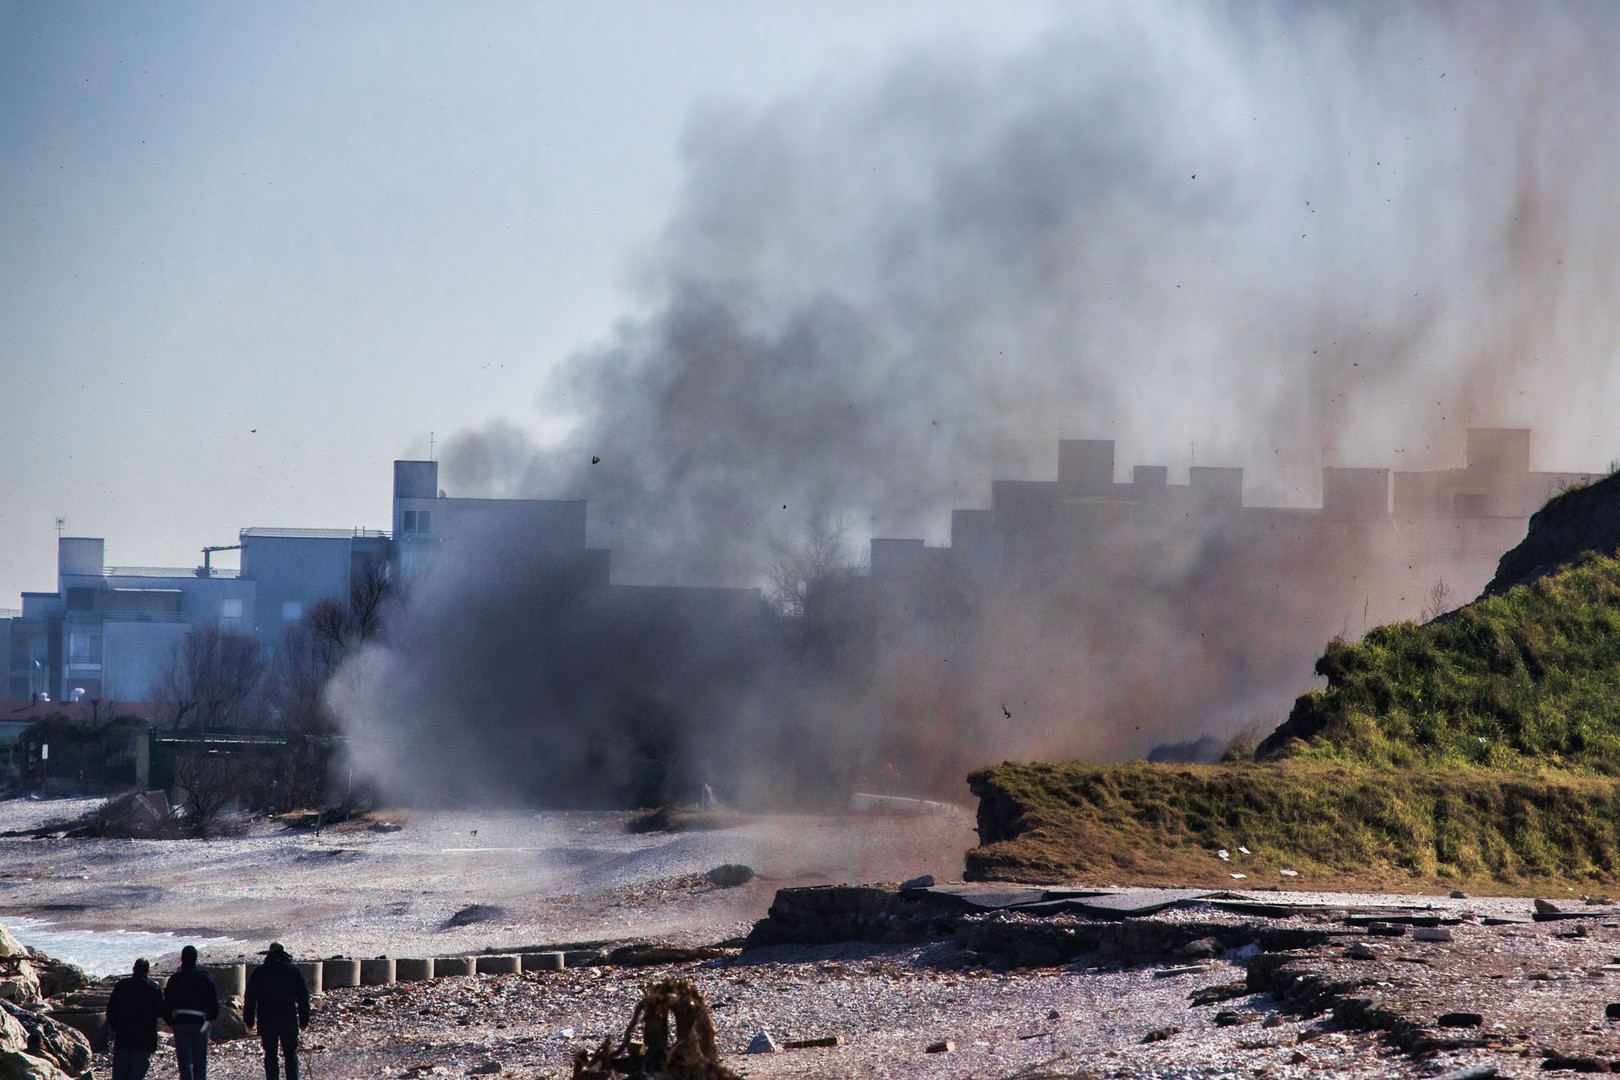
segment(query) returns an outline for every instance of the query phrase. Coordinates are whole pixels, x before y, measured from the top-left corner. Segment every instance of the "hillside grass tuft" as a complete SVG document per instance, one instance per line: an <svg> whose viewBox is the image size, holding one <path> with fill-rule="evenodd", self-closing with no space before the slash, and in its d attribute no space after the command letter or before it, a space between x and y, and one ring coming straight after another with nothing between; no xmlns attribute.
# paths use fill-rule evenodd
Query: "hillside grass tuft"
<svg viewBox="0 0 1620 1080"><path fill-rule="evenodd" d="M1452 888L1463 885L1490 892L1558 892L1620 881L1620 783L1593 776L1540 775L1475 768L1455 771L1400 769L1310 761L1199 766L1134 762L1117 765L1010 763L972 773L968 784L981 799L980 836L993 841L967 853L968 877L1046 883L1075 881L1247 888Z"/></svg>
<svg viewBox="0 0 1620 1080"><path fill-rule="evenodd" d="M1376 628L1357 643L1332 642L1316 665L1329 687L1300 697L1283 731L1297 736L1271 748L1277 755L1297 759L1398 768L1461 769L1542 773L1555 769L1596 776L1620 776L1620 559L1591 553L1559 572L1474 603L1427 624L1403 623Z"/></svg>

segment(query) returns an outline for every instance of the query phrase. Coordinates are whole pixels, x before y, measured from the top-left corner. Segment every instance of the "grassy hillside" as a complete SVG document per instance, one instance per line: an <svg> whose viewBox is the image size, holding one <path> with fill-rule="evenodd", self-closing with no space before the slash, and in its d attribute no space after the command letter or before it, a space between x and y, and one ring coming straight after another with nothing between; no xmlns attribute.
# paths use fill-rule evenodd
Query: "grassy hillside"
<svg viewBox="0 0 1620 1080"><path fill-rule="evenodd" d="M1531 775L1476 768L1454 771L1375 768L1307 761L1206 766L1165 765L1008 764L975 772L968 782L980 799L980 835L990 842L967 853L969 877L1036 882L1151 883L1236 887L1465 886L1493 891L1563 892L1620 881L1620 784L1598 777ZM1282 869L1297 870L1297 879L1280 876ZM1230 862L1218 859L1217 849L1228 850Z"/></svg>
<svg viewBox="0 0 1620 1080"><path fill-rule="evenodd" d="M1587 775L1620 776L1620 560L1589 553L1575 564L1499 595L1487 597L1423 627L1408 622L1374 629L1356 644L1333 642L1316 665L1329 687L1299 698L1288 721L1261 746L1261 756L1392 767L1542 772L1568 770Z"/></svg>

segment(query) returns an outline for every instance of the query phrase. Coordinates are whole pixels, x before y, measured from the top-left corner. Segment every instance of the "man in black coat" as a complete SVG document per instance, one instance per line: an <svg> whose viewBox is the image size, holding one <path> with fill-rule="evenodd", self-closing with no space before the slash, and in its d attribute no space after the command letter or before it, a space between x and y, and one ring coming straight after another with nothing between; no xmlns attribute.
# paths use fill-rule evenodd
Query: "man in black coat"
<svg viewBox="0 0 1620 1080"><path fill-rule="evenodd" d="M209 1033L209 1024L217 1018L219 1011L217 990L211 976L197 968L197 948L188 944L182 951L180 969L168 979L163 992L164 1018L173 1030L179 1080L206 1080Z"/></svg>
<svg viewBox="0 0 1620 1080"><path fill-rule="evenodd" d="M157 1047L157 1021L164 1015L163 993L148 976L150 962L142 957L134 962L132 975L119 981L109 996L106 1012L107 1021L113 1037L112 1080L143 1080L150 1064L150 1057Z"/></svg>
<svg viewBox="0 0 1620 1080"><path fill-rule="evenodd" d="M279 1080L277 1046L286 1059L286 1080L298 1080L298 1033L310 1023L309 993L304 977L280 943L272 943L266 953L264 962L249 977L244 998L243 1019L249 1030L257 1026L265 1056L265 1080Z"/></svg>

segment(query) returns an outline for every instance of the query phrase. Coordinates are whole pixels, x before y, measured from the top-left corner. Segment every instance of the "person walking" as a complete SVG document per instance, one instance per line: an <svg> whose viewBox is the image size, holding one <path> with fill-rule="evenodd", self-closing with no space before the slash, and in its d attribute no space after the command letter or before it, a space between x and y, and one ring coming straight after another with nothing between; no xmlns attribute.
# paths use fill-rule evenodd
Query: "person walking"
<svg viewBox="0 0 1620 1080"><path fill-rule="evenodd" d="M163 992L164 1018L173 1030L179 1080L206 1080L210 1024L218 1017L219 1005L216 986L211 976L197 967L197 948L188 944L182 951L180 969L168 979Z"/></svg>
<svg viewBox="0 0 1620 1080"><path fill-rule="evenodd" d="M244 998L243 1019L250 1031L257 1026L265 1058L265 1080L279 1080L278 1047L286 1063L286 1080L299 1080L298 1035L310 1022L309 992L304 977L280 943L271 943L265 954L265 960L249 977Z"/></svg>
<svg viewBox="0 0 1620 1080"><path fill-rule="evenodd" d="M151 1054L157 1049L157 1023L164 1013L163 993L148 976L150 967L148 959L140 958L134 962L131 976L121 979L110 994L106 1010L106 1018L113 1037L112 1080L144 1080L149 1067Z"/></svg>

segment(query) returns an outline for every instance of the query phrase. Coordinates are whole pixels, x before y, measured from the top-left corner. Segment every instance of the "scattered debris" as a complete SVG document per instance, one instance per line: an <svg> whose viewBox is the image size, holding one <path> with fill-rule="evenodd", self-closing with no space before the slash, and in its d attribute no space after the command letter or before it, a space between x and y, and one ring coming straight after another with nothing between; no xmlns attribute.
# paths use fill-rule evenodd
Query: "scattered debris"
<svg viewBox="0 0 1620 1080"><path fill-rule="evenodd" d="M500 906L474 903L466 906L453 914L443 924L442 929L447 930L483 922L495 921L504 918L508 912Z"/></svg>
<svg viewBox="0 0 1620 1080"><path fill-rule="evenodd" d="M623 827L625 832L635 834L662 832L670 833L720 830L746 824L748 819L741 815L714 805L704 809L697 809L668 806L638 811L627 819Z"/></svg>
<svg viewBox="0 0 1620 1080"><path fill-rule="evenodd" d="M1478 1027L1483 1024L1483 1017L1481 1013L1456 1011L1442 1014L1436 1020L1437 1026L1449 1028L1469 1028Z"/></svg>
<svg viewBox="0 0 1620 1080"><path fill-rule="evenodd" d="M1223 1010L1217 1013L1214 1019L1215 1024L1220 1027L1236 1026L1255 1022L1261 1018L1261 1014L1254 1011Z"/></svg>
<svg viewBox="0 0 1620 1080"><path fill-rule="evenodd" d="M923 874L903 882L899 887L901 891L916 889L928 889L933 887L936 883L934 876L930 874Z"/></svg>
<svg viewBox="0 0 1620 1080"><path fill-rule="evenodd" d="M1413 940L1419 942L1445 943L1454 941L1451 931L1444 927L1415 927L1412 932Z"/></svg>
<svg viewBox="0 0 1620 1080"><path fill-rule="evenodd" d="M753 1038L744 1052L748 1054L769 1054L778 1052L778 1046L767 1030L761 1029Z"/></svg>
<svg viewBox="0 0 1620 1080"><path fill-rule="evenodd" d="M1250 989L1246 981L1235 982L1208 987L1192 992L1189 996L1192 1005L1197 1006L1213 1004L1228 1000L1252 995L1254 991Z"/></svg>
<svg viewBox="0 0 1620 1080"><path fill-rule="evenodd" d="M1140 1043L1145 1044L1167 1040L1173 1036L1180 1033L1180 1028L1173 1026L1167 1026L1150 1031L1141 1038Z"/></svg>
<svg viewBox="0 0 1620 1080"><path fill-rule="evenodd" d="M953 1040L947 1039L934 1042L930 1044L926 1047L925 1052L930 1054L955 1052L955 1044Z"/></svg>
<svg viewBox="0 0 1620 1080"><path fill-rule="evenodd" d="M1433 1078L1433 1080L1488 1080L1498 1075L1498 1069L1495 1065L1486 1065L1466 1066L1444 1072Z"/></svg>
<svg viewBox="0 0 1620 1080"><path fill-rule="evenodd" d="M829 1048L843 1045L845 1041L844 1036L840 1035L829 1036L809 1039L791 1040L784 1043L783 1047L790 1050L795 1049Z"/></svg>
<svg viewBox="0 0 1620 1080"><path fill-rule="evenodd" d="M755 872L751 867L741 864L723 864L706 872L704 876L714 886L722 888L736 887L747 883L755 877Z"/></svg>

